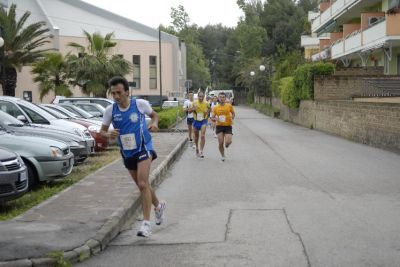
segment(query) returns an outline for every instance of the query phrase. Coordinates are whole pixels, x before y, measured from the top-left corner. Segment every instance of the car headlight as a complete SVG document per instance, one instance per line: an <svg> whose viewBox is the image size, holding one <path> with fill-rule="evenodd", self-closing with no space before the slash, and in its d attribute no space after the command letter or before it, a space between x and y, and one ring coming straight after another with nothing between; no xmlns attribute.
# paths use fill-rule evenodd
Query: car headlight
<svg viewBox="0 0 400 267"><path fill-rule="evenodd" d="M88 129L89 131L99 133L101 129L100 126L92 125L88 127Z"/></svg>
<svg viewBox="0 0 400 267"><path fill-rule="evenodd" d="M61 149L57 147L51 146L50 148L52 157L56 158L61 157L63 157L63 153Z"/></svg>
<svg viewBox="0 0 400 267"><path fill-rule="evenodd" d="M21 166L24 166L25 164L21 157L18 155L17 157L19 162Z"/></svg>

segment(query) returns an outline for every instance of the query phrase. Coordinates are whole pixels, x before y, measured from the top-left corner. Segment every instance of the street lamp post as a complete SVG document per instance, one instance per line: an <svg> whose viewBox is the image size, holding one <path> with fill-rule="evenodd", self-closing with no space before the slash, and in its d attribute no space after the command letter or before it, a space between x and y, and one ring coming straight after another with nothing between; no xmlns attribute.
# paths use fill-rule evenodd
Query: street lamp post
<svg viewBox="0 0 400 267"><path fill-rule="evenodd" d="M253 95L255 95L254 92L254 83L253 85L255 73L254 71L250 71L251 81L251 88L253 91ZM247 95L246 96L247 98ZM253 100L254 102L254 99Z"/></svg>
<svg viewBox="0 0 400 267"><path fill-rule="evenodd" d="M163 100L162 97L162 50L161 33L161 26L160 24L159 31L159 67L160 85L160 109L162 109Z"/></svg>
<svg viewBox="0 0 400 267"><path fill-rule="evenodd" d="M269 70L267 76L268 74L268 84L266 88L266 93L265 91L266 95L265 96L267 97L268 86L270 91L271 89L271 79L270 74L271 76L271 70ZM260 65L259 68L260 71L263 72L266 70L266 69L265 65ZM270 106L272 106L272 91L269 97Z"/></svg>
<svg viewBox="0 0 400 267"><path fill-rule="evenodd" d="M4 45L4 39L2 38L3 34L3 29L4 28L0 27L0 53L1 65L0 63L1 74L0 72L1 76L0 76L2 86L3 94L5 90L5 60Z"/></svg>

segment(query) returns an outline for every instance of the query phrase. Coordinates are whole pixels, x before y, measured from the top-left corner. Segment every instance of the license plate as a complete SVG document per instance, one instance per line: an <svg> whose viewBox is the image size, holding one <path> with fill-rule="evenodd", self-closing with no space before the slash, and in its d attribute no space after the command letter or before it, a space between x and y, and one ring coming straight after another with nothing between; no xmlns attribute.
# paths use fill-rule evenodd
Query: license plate
<svg viewBox="0 0 400 267"><path fill-rule="evenodd" d="M27 180L27 172L25 171L21 173L20 173L18 178L18 182L22 182Z"/></svg>

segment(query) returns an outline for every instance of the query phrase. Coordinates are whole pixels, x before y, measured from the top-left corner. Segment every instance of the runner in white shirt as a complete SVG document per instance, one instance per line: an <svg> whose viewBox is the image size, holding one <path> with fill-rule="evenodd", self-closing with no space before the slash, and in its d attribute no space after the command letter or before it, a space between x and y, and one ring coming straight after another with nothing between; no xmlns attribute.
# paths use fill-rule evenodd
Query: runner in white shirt
<svg viewBox="0 0 400 267"><path fill-rule="evenodd" d="M192 107L193 103L193 93L191 92L189 92L188 97L188 99L184 102L183 109L187 114L187 122L188 132L189 142L193 142L192 135L193 129L193 125L194 119L193 112L189 112L189 109Z"/></svg>

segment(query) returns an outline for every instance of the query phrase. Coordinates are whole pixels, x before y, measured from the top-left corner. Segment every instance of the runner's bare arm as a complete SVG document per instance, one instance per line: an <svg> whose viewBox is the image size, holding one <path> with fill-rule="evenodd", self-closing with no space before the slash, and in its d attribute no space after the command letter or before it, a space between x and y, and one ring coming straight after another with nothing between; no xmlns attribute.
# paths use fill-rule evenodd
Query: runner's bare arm
<svg viewBox="0 0 400 267"><path fill-rule="evenodd" d="M152 112L149 116L152 120L150 124L148 129L152 132L157 132L159 130L158 126L159 118L158 114L154 111L152 111Z"/></svg>
<svg viewBox="0 0 400 267"><path fill-rule="evenodd" d="M118 137L119 133L119 129L114 129L113 131L109 132L108 133L109 126L103 124L101 127L100 133L102 137L109 139L109 138L114 139L117 137Z"/></svg>

